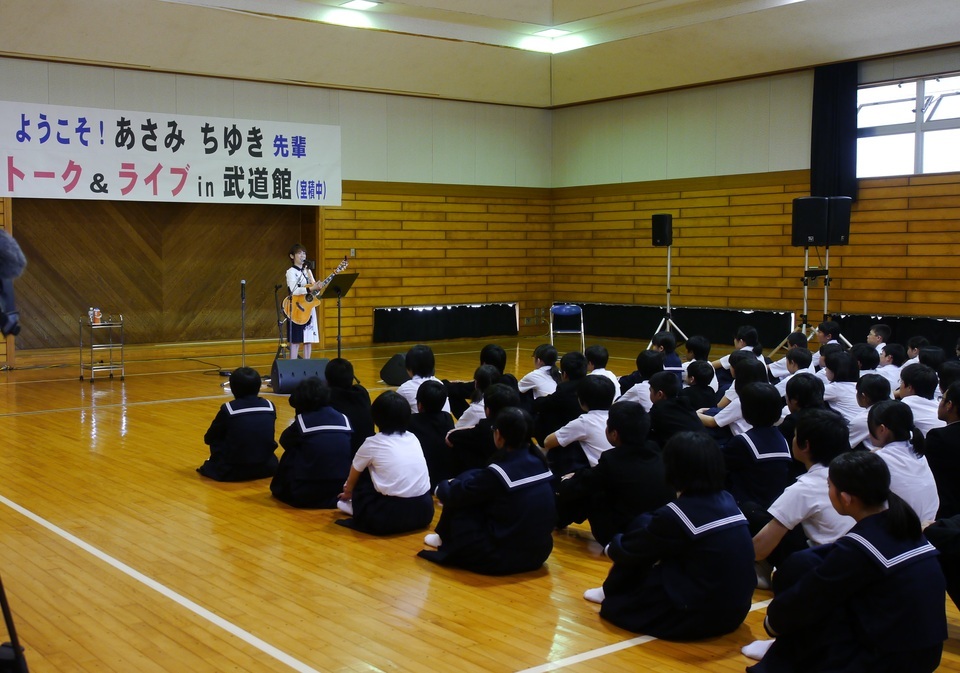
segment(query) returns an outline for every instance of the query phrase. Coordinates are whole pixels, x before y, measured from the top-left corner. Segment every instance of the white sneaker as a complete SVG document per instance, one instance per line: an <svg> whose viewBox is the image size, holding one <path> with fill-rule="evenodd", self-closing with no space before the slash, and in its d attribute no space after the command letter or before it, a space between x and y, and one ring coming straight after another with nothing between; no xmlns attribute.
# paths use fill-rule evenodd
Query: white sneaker
<svg viewBox="0 0 960 673"><path fill-rule="evenodd" d="M603 587L598 587L586 590L583 595L584 599L590 602L601 604L605 598Z"/></svg>
<svg viewBox="0 0 960 673"><path fill-rule="evenodd" d="M353 512L352 501L347 501L339 500L337 503L337 509L345 514L349 516L353 516Z"/></svg>
<svg viewBox="0 0 960 673"><path fill-rule="evenodd" d="M430 547L439 548L442 543L441 539L439 535L435 533L428 533L424 538L424 544Z"/></svg>
<svg viewBox="0 0 960 673"><path fill-rule="evenodd" d="M758 661L762 659L775 641L774 639L769 639L767 640L757 640L741 648L741 653L748 658Z"/></svg>

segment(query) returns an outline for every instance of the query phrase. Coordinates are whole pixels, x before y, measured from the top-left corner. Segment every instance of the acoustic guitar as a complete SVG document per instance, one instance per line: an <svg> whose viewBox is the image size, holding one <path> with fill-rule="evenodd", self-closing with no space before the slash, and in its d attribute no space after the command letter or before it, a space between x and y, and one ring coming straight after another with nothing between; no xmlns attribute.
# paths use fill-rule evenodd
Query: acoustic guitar
<svg viewBox="0 0 960 673"><path fill-rule="evenodd" d="M282 304L283 312L290 320L299 325L305 325L311 319L313 307L317 306L314 302L316 298L333 279L338 274L344 271L349 266L348 258L345 256L338 266L322 281L311 286L305 295L297 295L285 297Z"/></svg>

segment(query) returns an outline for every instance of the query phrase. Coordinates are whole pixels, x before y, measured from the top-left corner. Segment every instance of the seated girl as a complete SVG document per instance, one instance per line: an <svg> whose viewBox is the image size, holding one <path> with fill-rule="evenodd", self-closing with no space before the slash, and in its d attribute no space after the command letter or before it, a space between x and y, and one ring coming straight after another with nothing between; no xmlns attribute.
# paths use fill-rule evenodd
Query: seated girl
<svg viewBox="0 0 960 673"><path fill-rule="evenodd" d="M738 628L750 610L756 580L753 561L754 551L746 520L729 493L724 491L725 469L723 457L715 441L703 433L684 432L676 435L665 446L663 453L666 480L679 493L675 500L649 514L640 516L626 533L615 535L605 551L614 563L602 588L590 589L583 595L588 601L601 603L600 616L623 628L670 640L687 640L713 637L728 633Z"/></svg>
<svg viewBox="0 0 960 673"><path fill-rule="evenodd" d="M866 451L851 451L834 458L829 467L829 492L831 503L839 513L856 519L856 525L836 542L792 554L773 577L774 598L768 608L764 626L774 640L759 663L747 669L753 673L790 673L804 671L866 671L928 673L938 668L946 632L944 580L932 545L923 537L917 514L890 490L890 472L881 457Z"/></svg>
<svg viewBox="0 0 960 673"><path fill-rule="evenodd" d="M349 472L352 429L346 416L329 406L331 393L328 387L317 377L310 377L299 382L288 400L297 414L292 424L281 433L280 443L284 450L275 476L270 485L274 497L294 507L307 508L332 508L336 506L340 487Z"/></svg>
<svg viewBox="0 0 960 673"><path fill-rule="evenodd" d="M353 518L336 521L340 525L375 535L403 533L427 527L433 519L434 507L427 465L420 443L414 435L407 430L411 414L410 407L404 397L394 391L386 391L372 403L373 421L379 429L379 433L365 440L354 458L339 498L338 508Z"/></svg>
<svg viewBox="0 0 960 673"><path fill-rule="evenodd" d="M421 551L418 556L440 564L461 567L481 574L504 575L529 571L541 567L553 549L552 533L556 523L556 512L551 481L553 477L543 456L530 442L532 419L528 413L516 407L508 407L498 412L493 423L493 436L498 452L486 468L468 470L450 481L441 481L437 489L437 497L444 504L435 532L427 535L423 542L438 549Z"/></svg>

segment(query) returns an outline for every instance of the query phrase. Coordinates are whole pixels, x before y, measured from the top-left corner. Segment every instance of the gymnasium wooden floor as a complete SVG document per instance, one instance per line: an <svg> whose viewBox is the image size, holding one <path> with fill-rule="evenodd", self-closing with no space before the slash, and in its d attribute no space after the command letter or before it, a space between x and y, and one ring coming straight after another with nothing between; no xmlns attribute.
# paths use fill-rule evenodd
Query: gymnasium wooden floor
<svg viewBox="0 0 960 673"><path fill-rule="evenodd" d="M220 484L200 478L194 470L208 454L201 439L220 403L229 399L217 371L240 365L239 343L128 347L126 377L80 382L77 351L18 352L17 369L0 373L0 536L0 569L32 673L60 672L391 671L509 672L520 671L742 671L748 663L739 647L763 635L761 624L769 592L756 591L754 609L743 626L727 637L695 643L667 643L620 630L600 620L597 606L582 600L583 590L601 583L609 566L598 546L577 529L556 534L554 553L541 571L508 578L489 578L443 568L417 558L424 533L377 539L334 525L338 511L297 511L270 498L267 480L243 484ZM440 378L471 378L483 340L435 343ZM381 366L405 345L344 350L373 397L386 388L377 378ZM499 340L511 356L508 370L520 375L532 368L531 350L544 339ZM950 633L941 670L960 671L960 615L949 603ZM613 356L609 369L627 374L644 342L606 342ZM268 375L275 347L273 342L247 343L246 362ZM278 433L294 416L284 397L273 395L278 411Z"/></svg>

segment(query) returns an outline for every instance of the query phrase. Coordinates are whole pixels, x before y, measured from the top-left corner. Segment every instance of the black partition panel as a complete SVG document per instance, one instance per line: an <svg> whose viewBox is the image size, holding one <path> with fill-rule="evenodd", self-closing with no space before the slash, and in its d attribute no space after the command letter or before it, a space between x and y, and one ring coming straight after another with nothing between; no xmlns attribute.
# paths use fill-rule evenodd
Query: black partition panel
<svg viewBox="0 0 960 673"><path fill-rule="evenodd" d="M445 340L459 338L477 338L491 336L516 336L518 332L516 304L499 304L461 305L429 307L395 307L374 309L373 343L378 343Z"/></svg>

